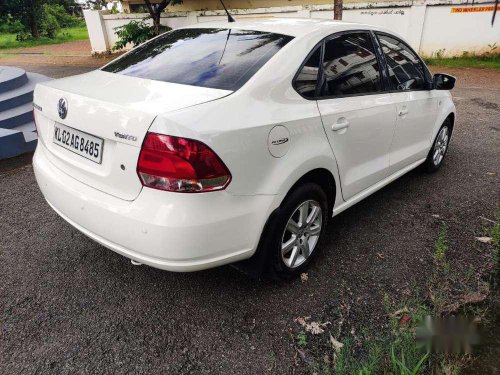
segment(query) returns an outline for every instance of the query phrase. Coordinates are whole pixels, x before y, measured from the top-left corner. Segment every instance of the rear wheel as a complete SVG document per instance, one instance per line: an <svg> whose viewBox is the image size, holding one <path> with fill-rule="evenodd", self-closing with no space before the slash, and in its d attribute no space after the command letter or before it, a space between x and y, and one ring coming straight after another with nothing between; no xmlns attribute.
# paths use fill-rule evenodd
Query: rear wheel
<svg viewBox="0 0 500 375"><path fill-rule="evenodd" d="M325 192L315 183L305 183L290 193L281 206L272 229L265 246L270 255L269 264L269 273L273 278L287 280L295 277L305 270L312 259L316 254L321 235L327 223L328 215L327 198Z"/></svg>
<svg viewBox="0 0 500 375"><path fill-rule="evenodd" d="M442 163L447 152L451 134L451 124L449 120L446 120L443 124L438 133L435 139L432 147L430 151L424 164L425 170L430 173L437 171L440 167Z"/></svg>

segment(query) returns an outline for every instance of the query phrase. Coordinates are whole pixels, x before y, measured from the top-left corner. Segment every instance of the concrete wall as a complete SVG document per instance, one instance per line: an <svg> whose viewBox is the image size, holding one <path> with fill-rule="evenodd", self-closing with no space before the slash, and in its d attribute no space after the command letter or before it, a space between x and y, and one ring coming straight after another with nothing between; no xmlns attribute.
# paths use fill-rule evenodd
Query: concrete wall
<svg viewBox="0 0 500 375"><path fill-rule="evenodd" d="M462 0L429 0L415 0L411 1L368 3L351 2L344 4L343 20L382 26L404 37L415 49L425 56L430 56L439 53L445 56L461 55L465 51L469 53L481 53L493 51L491 46L498 45L494 52L500 51L500 18L492 27L491 22L493 3L483 0L476 1L474 5L468 5ZM113 29L131 21L144 19L148 14L123 14L111 15L104 11L85 11L84 15L88 27L93 52L100 53L112 48L117 39ZM330 4L300 5L246 9L231 9L232 14L237 18L257 16L314 18L333 19L332 0ZM218 10L174 12L165 13L162 18L162 23L173 28L225 18L224 13Z"/></svg>
<svg viewBox="0 0 500 375"><path fill-rule="evenodd" d="M269 7L298 6L320 5L331 4L334 0L224 0L224 2L229 9L251 9ZM187 11L212 10L221 10L223 9L219 0L183 0L183 4L169 6L166 10L170 12ZM125 10L130 10L129 4L135 5L144 6L144 0L122 0L122 5ZM355 2L366 2L366 0L344 0L344 3ZM152 0L153 3L161 1L159 0ZM391 0L381 0L384 1L393 1Z"/></svg>

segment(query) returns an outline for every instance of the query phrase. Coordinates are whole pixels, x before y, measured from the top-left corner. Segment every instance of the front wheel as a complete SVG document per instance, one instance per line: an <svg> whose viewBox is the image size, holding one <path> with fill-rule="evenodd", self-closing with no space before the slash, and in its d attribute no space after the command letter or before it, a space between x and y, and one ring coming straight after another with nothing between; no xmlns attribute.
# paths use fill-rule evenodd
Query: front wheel
<svg viewBox="0 0 500 375"><path fill-rule="evenodd" d="M447 152L451 134L451 125L449 120L446 120L441 127L435 139L432 147L430 151L424 164L425 170L430 173L437 171L440 167L442 163Z"/></svg>
<svg viewBox="0 0 500 375"><path fill-rule="evenodd" d="M282 204L274 226L265 249L270 252L270 259L269 270L273 278L285 280L296 277L305 270L313 257L317 252L318 244L322 233L326 226L328 217L327 213L328 209L326 193L315 183L305 183L294 190L285 200Z"/></svg>

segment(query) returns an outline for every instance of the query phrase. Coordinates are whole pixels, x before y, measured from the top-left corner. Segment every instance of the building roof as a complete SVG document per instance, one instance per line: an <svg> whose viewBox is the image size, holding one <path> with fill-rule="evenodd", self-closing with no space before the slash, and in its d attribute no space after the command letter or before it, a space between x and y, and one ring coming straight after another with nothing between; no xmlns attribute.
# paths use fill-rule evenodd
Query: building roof
<svg viewBox="0 0 500 375"><path fill-rule="evenodd" d="M374 29L377 28L369 25L339 21L319 19L291 18L281 18L268 17L264 18L237 18L235 22L230 23L227 21L215 21L199 23L195 25L187 26L183 28L224 28L239 29L263 31L293 36L297 37L314 33L333 33L337 31L352 29Z"/></svg>

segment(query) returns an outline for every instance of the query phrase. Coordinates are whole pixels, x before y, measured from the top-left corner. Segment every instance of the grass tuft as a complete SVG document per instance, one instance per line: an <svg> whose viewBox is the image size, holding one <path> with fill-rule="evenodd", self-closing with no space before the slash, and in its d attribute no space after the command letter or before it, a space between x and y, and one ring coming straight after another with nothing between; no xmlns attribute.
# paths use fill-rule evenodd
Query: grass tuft
<svg viewBox="0 0 500 375"><path fill-rule="evenodd" d="M297 344L298 346L303 348L304 347L307 345L307 336L305 332L301 332L297 334Z"/></svg>
<svg viewBox="0 0 500 375"><path fill-rule="evenodd" d="M443 223L440 229L439 235L434 248L434 259L437 265L442 269L447 269L448 267L446 260L446 254L448 250L447 239L447 226Z"/></svg>

